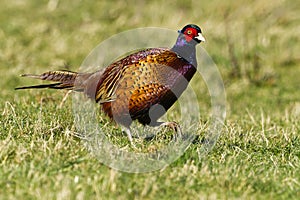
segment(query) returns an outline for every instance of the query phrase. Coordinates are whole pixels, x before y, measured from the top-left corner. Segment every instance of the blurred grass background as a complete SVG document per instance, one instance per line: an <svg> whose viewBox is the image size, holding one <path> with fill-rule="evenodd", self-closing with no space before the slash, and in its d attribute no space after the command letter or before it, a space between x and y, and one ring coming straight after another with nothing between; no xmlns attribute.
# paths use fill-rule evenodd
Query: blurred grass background
<svg viewBox="0 0 300 200"><path fill-rule="evenodd" d="M228 0L197 1L193 0L177 1L104 1L87 2L79 0L67 1L51 0L47 1L25 0L1 0L0 5L0 73L1 96L0 103L1 112L0 143L0 199L139 199L245 199L297 199L300 195L300 141L299 137L300 95L300 52L299 38L300 32L300 2L288 0L238 1ZM65 93L54 91L15 91L14 87L38 82L34 80L21 79L18 74L27 73L39 73L49 70L61 69L67 62L75 71L86 56L97 44L116 33L129 29L152 26L177 30L189 23L194 23L200 25L207 40L202 46L206 49L219 68L225 83L227 98L227 117L224 131L212 152L204 159L199 158L197 152L198 144L193 144L184 155L169 167L161 171L147 174L130 174L119 172L102 165L85 150L79 140L70 135L74 128L72 113L71 99L67 100L64 108L57 107Z"/></svg>

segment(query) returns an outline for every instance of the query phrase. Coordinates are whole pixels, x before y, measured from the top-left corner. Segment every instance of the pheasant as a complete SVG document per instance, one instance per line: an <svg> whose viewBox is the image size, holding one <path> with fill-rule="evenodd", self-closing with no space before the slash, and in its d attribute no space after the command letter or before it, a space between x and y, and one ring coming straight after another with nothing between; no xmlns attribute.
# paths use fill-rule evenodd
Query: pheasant
<svg viewBox="0 0 300 200"><path fill-rule="evenodd" d="M205 41L201 29L196 25L190 24L185 26L179 31L179 35L175 44L171 49L167 48L151 48L133 53L111 64L104 69L91 73L80 73L69 71L49 71L39 75L25 74L20 76L35 78L49 81L53 81L56 83L21 87L15 89L45 88L64 89L82 92L97 103L99 103L104 113L117 123L123 126L131 143L132 143L132 138L130 130L130 126L133 120L138 120L142 125L157 126L167 124L162 122L157 121L177 100L187 87L189 82L197 70L196 50L195 46L200 43Z"/></svg>

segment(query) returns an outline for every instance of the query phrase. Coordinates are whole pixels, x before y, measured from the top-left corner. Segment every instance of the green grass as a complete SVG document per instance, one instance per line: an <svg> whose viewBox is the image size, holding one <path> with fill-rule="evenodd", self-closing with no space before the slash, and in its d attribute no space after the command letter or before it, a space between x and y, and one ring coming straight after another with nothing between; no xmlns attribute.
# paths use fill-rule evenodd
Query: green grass
<svg viewBox="0 0 300 200"><path fill-rule="evenodd" d="M300 33L299 4L295 1L245 1L172 1L164 3L160 1L119 2L101 1L90 3L77 0L73 1L55 1L5 1L0 2L0 82L1 88L0 111L0 199L298 199L300 195L300 83L299 79L300 69ZM15 86L40 83L35 80L22 79L18 76L23 73L39 73L49 70L61 69L65 63L71 64L71 70L76 70L88 53L99 43L112 35L128 29L150 26L168 28L176 30L191 22L201 25L207 42L202 45L211 56L219 68L225 82L227 101L227 116L222 133L215 147L205 158L199 157L200 143L194 143L179 159L163 170L144 174L133 174L116 171L102 164L87 151L79 139L72 135L76 130L73 120L72 105L72 98L68 98L63 108L58 107L65 93L61 91L42 90L14 91ZM209 97L205 97L199 103L204 109L209 106ZM199 88L204 94L206 89Z"/></svg>

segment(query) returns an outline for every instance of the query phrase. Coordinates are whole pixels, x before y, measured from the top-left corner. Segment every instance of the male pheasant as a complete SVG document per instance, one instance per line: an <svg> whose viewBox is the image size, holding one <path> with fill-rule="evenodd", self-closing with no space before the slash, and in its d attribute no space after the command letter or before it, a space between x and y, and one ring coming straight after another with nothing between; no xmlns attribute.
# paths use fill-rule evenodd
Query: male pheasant
<svg viewBox="0 0 300 200"><path fill-rule="evenodd" d="M80 73L68 71L52 71L46 72L40 75L34 75L26 74L21 76L29 77L56 82L56 83L40 85L20 87L15 89L43 88L66 89L83 92L90 98L94 100L101 105L103 111L114 121L126 127L128 138L132 143L132 137L129 128L133 120L137 120L144 125L157 126L163 124L157 121L176 101L186 88L196 71L197 63L195 46L205 40L199 27L193 24L189 24L179 31L179 35L175 44L171 49L165 48L152 48L140 51L127 56L111 64L104 69L93 73Z"/></svg>

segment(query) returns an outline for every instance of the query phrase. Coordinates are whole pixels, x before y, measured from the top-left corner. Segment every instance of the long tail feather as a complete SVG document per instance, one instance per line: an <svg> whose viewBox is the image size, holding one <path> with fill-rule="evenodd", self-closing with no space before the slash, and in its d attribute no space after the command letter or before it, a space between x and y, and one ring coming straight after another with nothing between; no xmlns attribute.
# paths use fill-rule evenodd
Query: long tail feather
<svg viewBox="0 0 300 200"><path fill-rule="evenodd" d="M19 76L23 77L27 77L31 78L40 79L40 75L30 74L23 74Z"/></svg>
<svg viewBox="0 0 300 200"><path fill-rule="evenodd" d="M41 89L45 88L58 89L67 89L67 87L63 87L59 86L62 84L60 83L55 83L51 84L47 84L35 85L30 86L16 87L15 90L26 89Z"/></svg>
<svg viewBox="0 0 300 200"><path fill-rule="evenodd" d="M25 77L33 78L37 79L50 81L57 82L57 83L48 84L44 84L31 86L26 86L14 88L17 90L24 89L32 89L43 88L62 89L73 89L75 81L76 77L77 79L78 74L77 72L65 71L49 71L39 75L31 74L24 74L20 76Z"/></svg>
<svg viewBox="0 0 300 200"><path fill-rule="evenodd" d="M45 88L50 88L58 85L61 83L54 83L52 84L48 84L40 85L26 86L20 87L16 87L15 90L26 89L30 89Z"/></svg>

